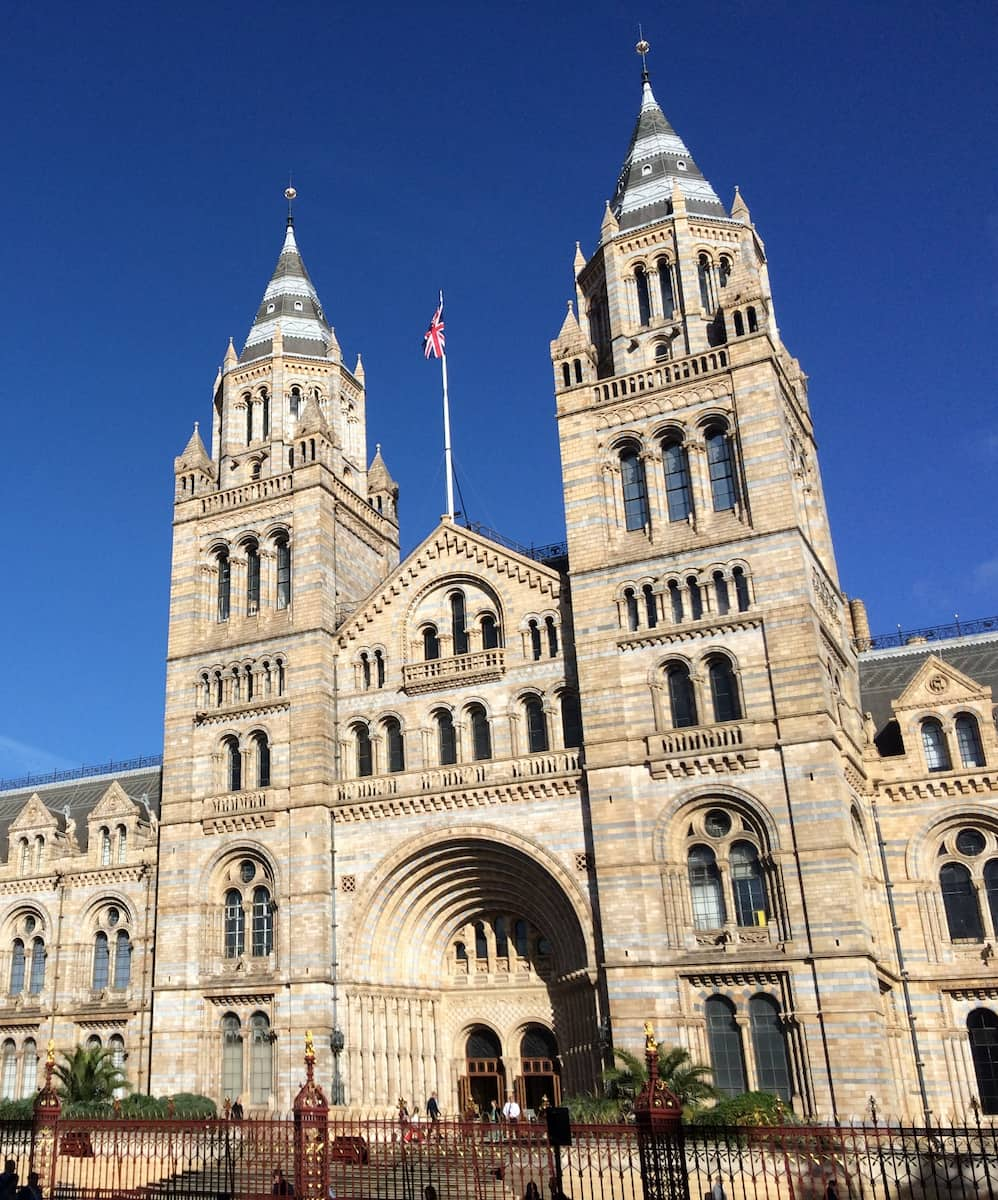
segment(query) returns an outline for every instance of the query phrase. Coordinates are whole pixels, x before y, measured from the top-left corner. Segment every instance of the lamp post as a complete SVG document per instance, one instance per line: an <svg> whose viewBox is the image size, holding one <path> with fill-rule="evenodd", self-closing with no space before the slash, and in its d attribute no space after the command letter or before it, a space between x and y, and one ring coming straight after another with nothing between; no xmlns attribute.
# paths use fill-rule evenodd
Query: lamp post
<svg viewBox="0 0 998 1200"><path fill-rule="evenodd" d="M342 1105L344 1101L344 1092L340 1064L340 1057L345 1045L345 1036L343 1032L338 1026L334 1026L330 1036L330 1045L333 1056L333 1069L331 1093L331 1100L334 1105Z"/></svg>

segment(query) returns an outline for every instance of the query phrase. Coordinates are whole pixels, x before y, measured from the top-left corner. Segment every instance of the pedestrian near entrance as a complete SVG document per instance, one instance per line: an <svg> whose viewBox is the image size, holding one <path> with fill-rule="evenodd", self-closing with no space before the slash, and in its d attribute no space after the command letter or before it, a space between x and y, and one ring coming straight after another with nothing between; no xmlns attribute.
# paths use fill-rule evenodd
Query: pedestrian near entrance
<svg viewBox="0 0 998 1200"><path fill-rule="evenodd" d="M39 1183L39 1175L35 1172L30 1172L28 1178L28 1182L17 1191L16 1196L17 1200L42 1200L42 1192Z"/></svg>
<svg viewBox="0 0 998 1200"><path fill-rule="evenodd" d="M541 1200L540 1191L535 1181L532 1178L528 1183L524 1195L523 1200Z"/></svg>
<svg viewBox="0 0 998 1200"><path fill-rule="evenodd" d="M519 1120L521 1113L520 1105L513 1097L508 1095L502 1110L502 1117L509 1123L515 1123Z"/></svg>
<svg viewBox="0 0 998 1200"><path fill-rule="evenodd" d="M441 1116L441 1112L436 1092L434 1091L427 1100L426 1105L426 1112L432 1124L435 1125L439 1122Z"/></svg>
<svg viewBox="0 0 998 1200"><path fill-rule="evenodd" d="M4 1164L4 1169L0 1176L0 1200L13 1200L17 1189L18 1177L15 1160L7 1157Z"/></svg>
<svg viewBox="0 0 998 1200"><path fill-rule="evenodd" d="M291 1182L286 1179L281 1168L275 1168L273 1172L273 1179L272 1194L276 1196L295 1196L294 1188Z"/></svg>

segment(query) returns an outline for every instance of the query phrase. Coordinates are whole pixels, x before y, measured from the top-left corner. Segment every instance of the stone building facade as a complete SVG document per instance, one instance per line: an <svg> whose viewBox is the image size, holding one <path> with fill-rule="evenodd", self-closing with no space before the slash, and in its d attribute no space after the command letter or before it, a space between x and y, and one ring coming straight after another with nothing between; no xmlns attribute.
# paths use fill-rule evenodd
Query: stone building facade
<svg viewBox="0 0 998 1200"><path fill-rule="evenodd" d="M993 693L998 637L988 632L884 650L873 645L861 603L844 599L837 575L803 370L780 340L762 239L740 194L726 209L659 107L646 74L637 124L593 254L575 256L575 296L552 348L568 546L538 557L446 518L400 563L397 490L379 450L369 459L363 363L348 369L288 222L282 252L242 351L230 346L215 386L209 446L196 429L177 463L163 766L0 792L9 845L1 872L0 1093L30 1093L41 1042L106 1044L141 1090L241 1096L247 1111L287 1108L298 1081L297 1047L310 1028L336 1103L371 1108L438 1092L448 1112L515 1091L524 1106L595 1088L612 1045L638 1047L643 1022L713 1067L722 1090L776 1090L804 1114L860 1115L873 1095L882 1111L963 1115L972 1099L998 1112L998 827Z"/></svg>

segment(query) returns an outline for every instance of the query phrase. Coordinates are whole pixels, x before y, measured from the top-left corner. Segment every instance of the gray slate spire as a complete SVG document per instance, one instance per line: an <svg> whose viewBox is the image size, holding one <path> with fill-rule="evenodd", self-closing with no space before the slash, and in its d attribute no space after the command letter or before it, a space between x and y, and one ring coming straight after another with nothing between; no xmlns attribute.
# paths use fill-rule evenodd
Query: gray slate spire
<svg viewBox="0 0 998 1200"><path fill-rule="evenodd" d="M270 354L276 325L280 323L285 353L325 359L329 348L330 329L317 294L300 255L295 239L293 223L289 217L284 245L239 359L243 363Z"/></svg>
<svg viewBox="0 0 998 1200"><path fill-rule="evenodd" d="M669 123L655 99L646 73L643 79L641 108L610 207L622 230L630 230L659 221L670 214L673 184L677 183L683 193L689 213L724 218L727 214L711 184L705 179L682 140Z"/></svg>

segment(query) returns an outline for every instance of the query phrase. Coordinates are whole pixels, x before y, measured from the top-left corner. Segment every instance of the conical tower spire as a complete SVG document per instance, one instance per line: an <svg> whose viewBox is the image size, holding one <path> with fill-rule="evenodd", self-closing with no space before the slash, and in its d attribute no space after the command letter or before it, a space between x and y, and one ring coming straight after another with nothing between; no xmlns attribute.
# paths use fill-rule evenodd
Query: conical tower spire
<svg viewBox="0 0 998 1200"><path fill-rule="evenodd" d="M279 322L282 332L284 353L325 359L328 353L330 330L321 303L303 262L296 241L293 215L289 212L285 238L277 264L266 290L239 359L243 363L270 354L275 330Z"/></svg>
<svg viewBox="0 0 998 1200"><path fill-rule="evenodd" d="M626 231L656 222L669 215L673 185L678 183L690 214L724 218L727 214L712 186L699 169L685 144L666 118L654 95L645 63L642 74L642 97L640 110L610 208L621 229ZM647 42L638 42L638 49L643 61L648 49Z"/></svg>

